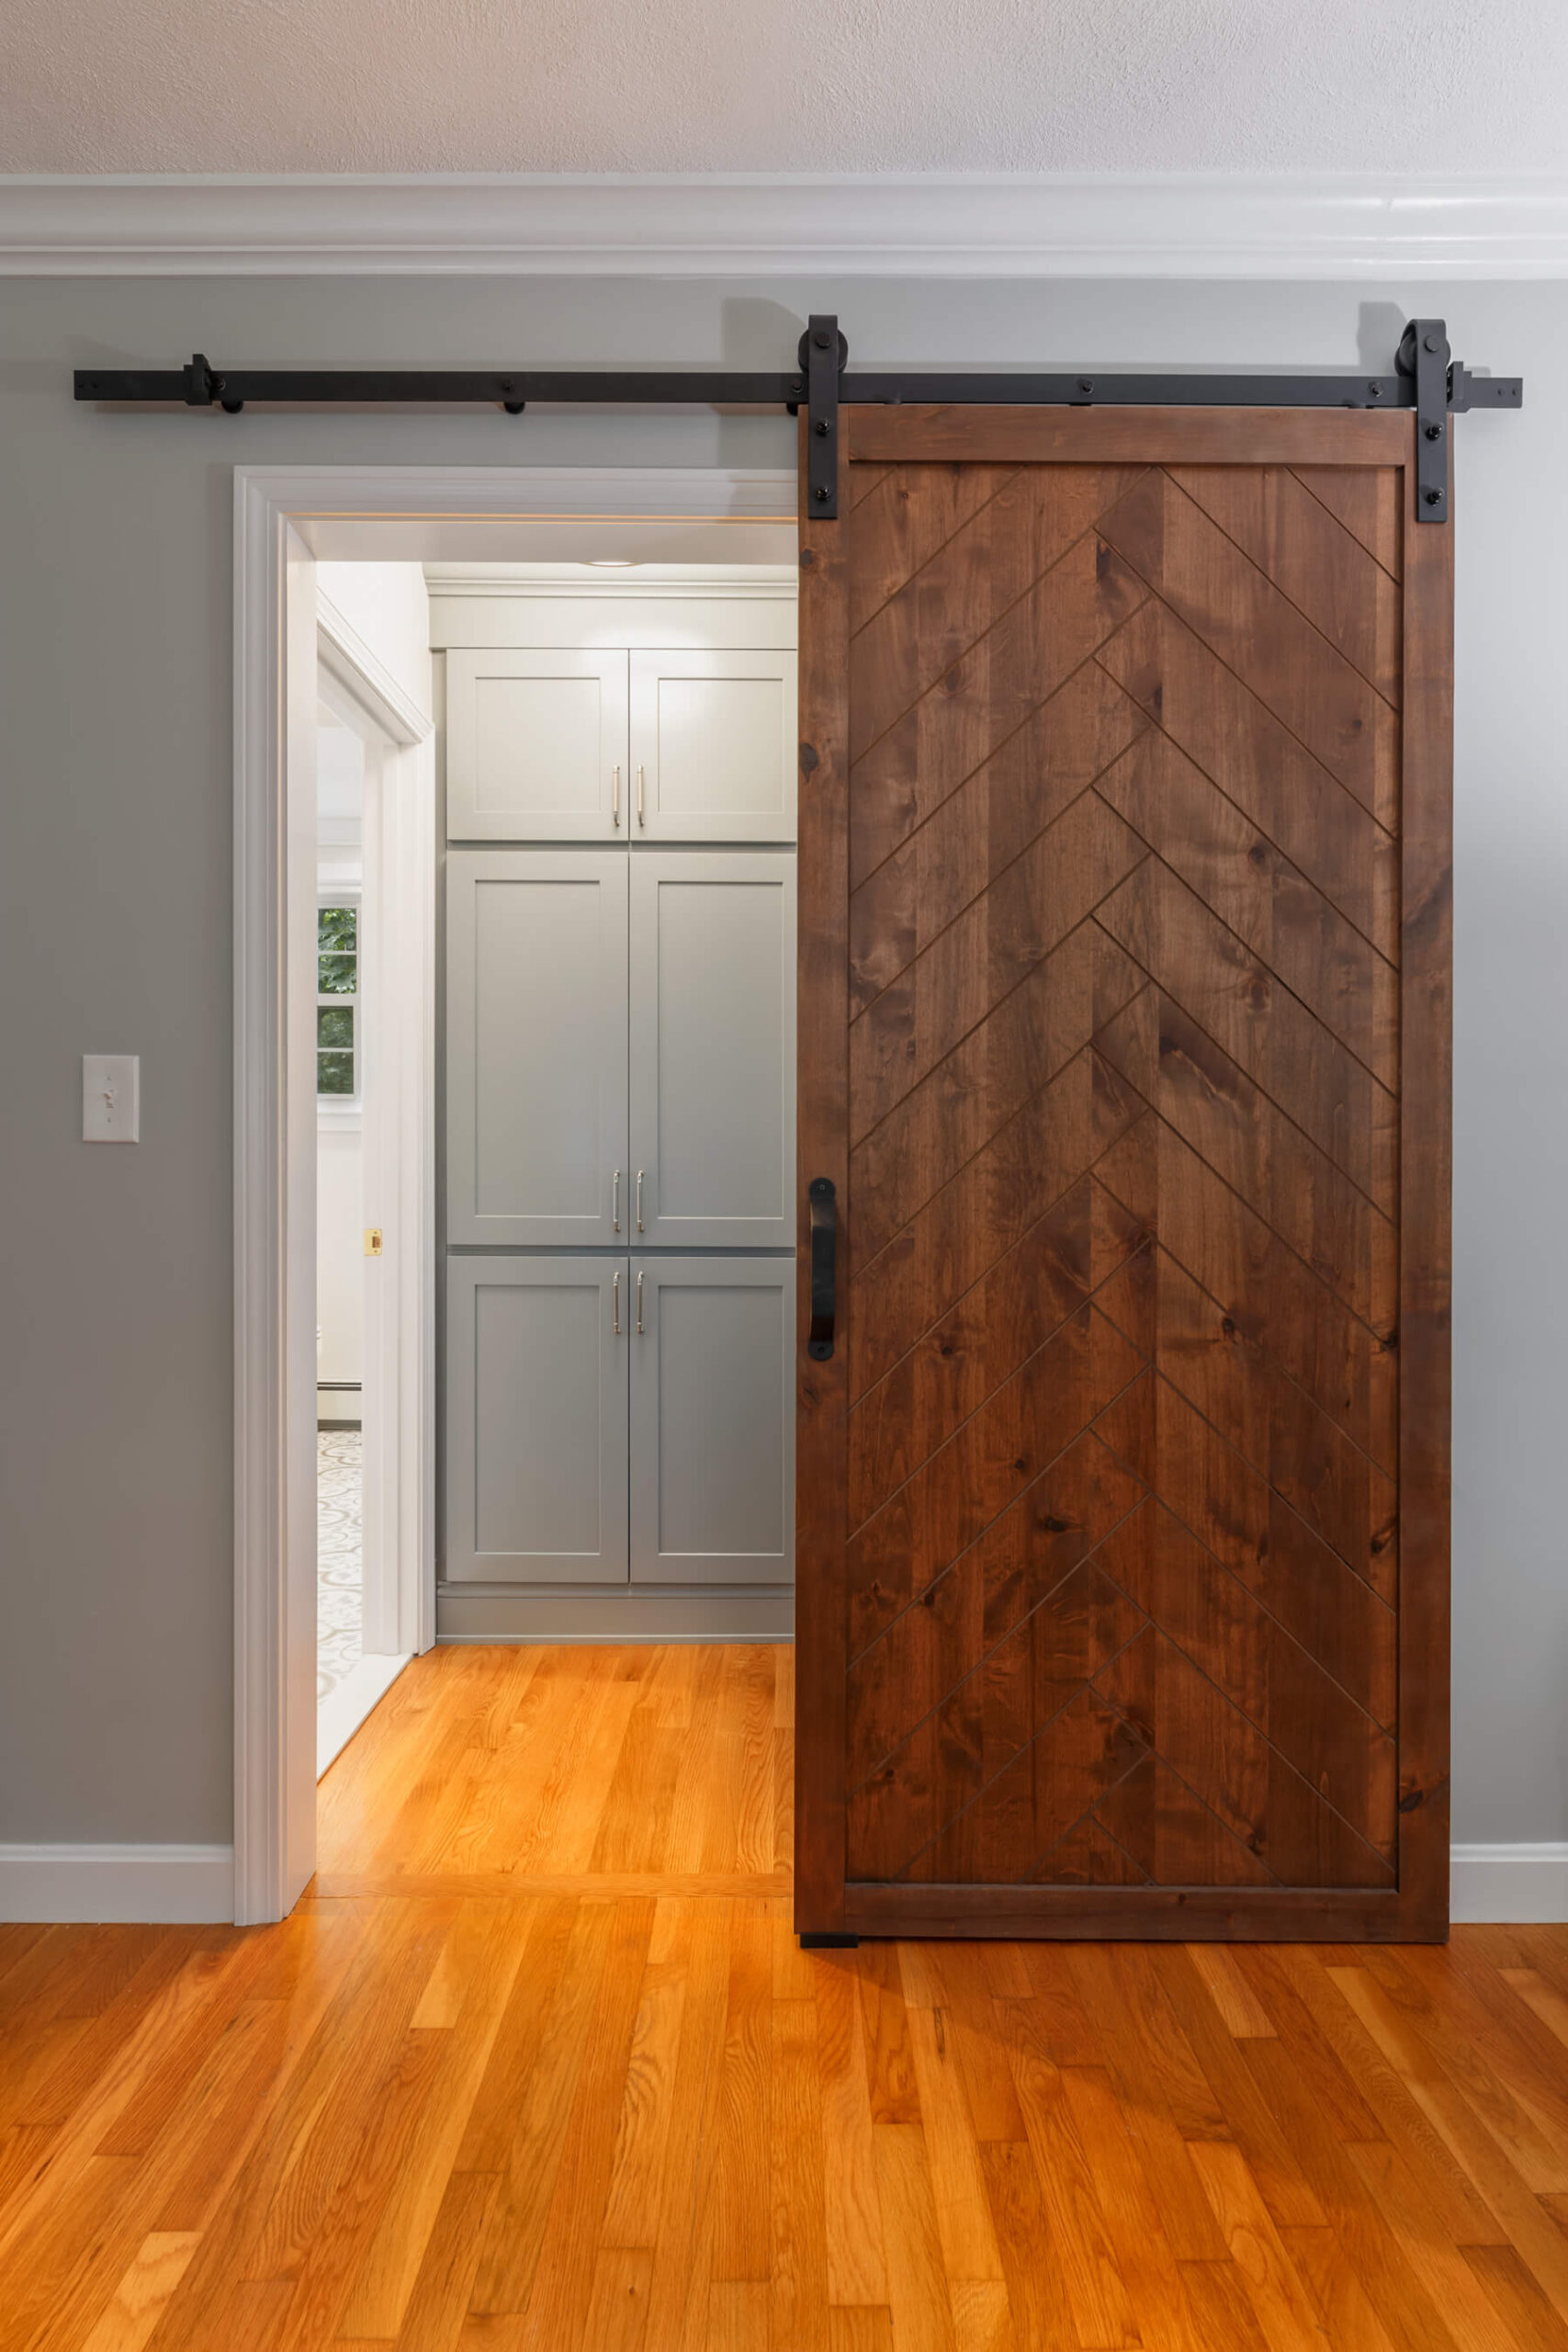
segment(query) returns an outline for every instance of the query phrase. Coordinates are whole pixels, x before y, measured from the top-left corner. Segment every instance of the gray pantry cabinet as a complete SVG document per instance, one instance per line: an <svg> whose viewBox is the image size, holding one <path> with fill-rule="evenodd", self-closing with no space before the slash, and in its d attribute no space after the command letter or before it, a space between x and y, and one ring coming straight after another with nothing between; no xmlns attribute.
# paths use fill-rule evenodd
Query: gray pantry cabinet
<svg viewBox="0 0 1568 2352"><path fill-rule="evenodd" d="M479 1583L778 1586L793 1579L793 1261L786 1258L471 1254L447 1261L447 1579Z"/></svg>
<svg viewBox="0 0 1568 2352"><path fill-rule="evenodd" d="M446 661L446 1361L443 1576L457 1589L737 1592L793 1583L795 670L793 650L447 648Z"/></svg>

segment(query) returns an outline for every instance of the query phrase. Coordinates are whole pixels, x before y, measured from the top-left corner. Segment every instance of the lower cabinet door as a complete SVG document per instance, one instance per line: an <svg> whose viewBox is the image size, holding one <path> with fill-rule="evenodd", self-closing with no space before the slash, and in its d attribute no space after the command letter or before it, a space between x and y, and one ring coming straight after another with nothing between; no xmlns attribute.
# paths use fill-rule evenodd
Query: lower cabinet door
<svg viewBox="0 0 1568 2352"><path fill-rule="evenodd" d="M448 1259L445 1575L449 1581L511 1583L624 1583L627 1577L627 1387L630 1350L630 1275L626 1259L564 1256L531 1258L475 1255Z"/></svg>
<svg viewBox="0 0 1568 2352"><path fill-rule="evenodd" d="M794 1578L793 1471L793 1261L789 1259L636 1258L632 1259L631 1418L631 1574L634 1583L788 1585Z"/></svg>

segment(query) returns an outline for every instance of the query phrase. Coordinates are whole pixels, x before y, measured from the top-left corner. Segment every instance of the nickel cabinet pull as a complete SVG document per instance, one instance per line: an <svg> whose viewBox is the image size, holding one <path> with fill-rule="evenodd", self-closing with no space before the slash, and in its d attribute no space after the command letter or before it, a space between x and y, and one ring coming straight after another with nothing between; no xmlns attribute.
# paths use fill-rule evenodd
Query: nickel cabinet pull
<svg viewBox="0 0 1568 2352"><path fill-rule="evenodd" d="M645 774L644 763L638 763L637 772L637 822L639 827L645 826Z"/></svg>
<svg viewBox="0 0 1568 2352"><path fill-rule="evenodd" d="M621 823L620 802L620 790L621 770L619 763L615 763L613 768L613 822L617 829Z"/></svg>
<svg viewBox="0 0 1568 2352"><path fill-rule="evenodd" d="M613 1172L612 1206L613 1230L618 1233L620 1229L619 1200L620 1171L617 1166Z"/></svg>
<svg viewBox="0 0 1568 2352"><path fill-rule="evenodd" d="M645 1171L639 1169L637 1172L635 1206L636 1230L640 1233L644 1230L643 1209L643 1191Z"/></svg>
<svg viewBox="0 0 1568 2352"><path fill-rule="evenodd" d="M636 1331L638 1336L644 1335L643 1305L644 1275L640 1270L636 1277L637 1292L637 1312Z"/></svg>
<svg viewBox="0 0 1568 2352"><path fill-rule="evenodd" d="M613 1274L612 1282L613 1298L613 1334L619 1337L621 1333L620 1308L620 1275L618 1272Z"/></svg>

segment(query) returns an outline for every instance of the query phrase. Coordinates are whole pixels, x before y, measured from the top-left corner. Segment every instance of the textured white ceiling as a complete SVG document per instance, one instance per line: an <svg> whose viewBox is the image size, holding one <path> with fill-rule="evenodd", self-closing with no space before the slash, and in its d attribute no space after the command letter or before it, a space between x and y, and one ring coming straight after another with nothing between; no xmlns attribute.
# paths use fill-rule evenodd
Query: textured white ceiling
<svg viewBox="0 0 1568 2352"><path fill-rule="evenodd" d="M1568 0L1102 0L1095 7L1056 0L6 0L0 98L0 172L1190 171L1532 172L1568 166Z"/></svg>

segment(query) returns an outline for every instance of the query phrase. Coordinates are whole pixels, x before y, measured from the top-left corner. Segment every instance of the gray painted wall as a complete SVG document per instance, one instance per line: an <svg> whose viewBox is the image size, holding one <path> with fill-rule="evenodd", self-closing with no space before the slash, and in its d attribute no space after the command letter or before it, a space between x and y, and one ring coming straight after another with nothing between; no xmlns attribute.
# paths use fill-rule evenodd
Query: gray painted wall
<svg viewBox="0 0 1568 2352"><path fill-rule="evenodd" d="M1406 313L1446 313L1461 357L1529 378L1523 416L1470 418L1459 439L1455 1441L1455 1837L1470 1842L1568 1838L1568 1583L1557 1479L1565 1440L1559 1307L1568 1288L1568 1134L1561 1007L1568 998L1568 802L1559 715L1568 613L1562 576L1568 479L1555 445L1568 352L1568 288L845 284L505 281L10 283L0 304L0 1321L6 1353L0 1412L0 1840L224 1840L231 1822L230 514L234 462L342 463L790 463L792 430L782 419L689 417L111 416L71 404L73 365L175 364L199 346L218 364L785 363L807 310L839 308L861 361L1384 365ZM77 1139L81 1051L143 1054L141 1146L87 1149Z"/></svg>

